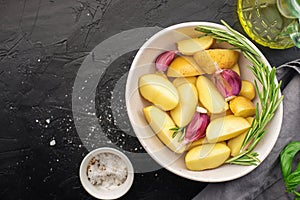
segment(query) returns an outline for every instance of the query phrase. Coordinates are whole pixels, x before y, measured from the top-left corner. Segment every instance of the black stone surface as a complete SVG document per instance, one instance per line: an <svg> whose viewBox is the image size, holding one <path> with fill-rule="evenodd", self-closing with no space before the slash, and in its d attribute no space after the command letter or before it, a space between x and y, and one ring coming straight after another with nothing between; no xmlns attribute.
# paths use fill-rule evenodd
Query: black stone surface
<svg viewBox="0 0 300 200"><path fill-rule="evenodd" d="M95 46L107 38L122 31L140 27L153 26L165 27L182 22L193 21L205 21L218 22L223 19L239 31L243 33L236 14L236 1L232 0L224 1L189 0L185 1L175 0L78 0L0 0L0 143L0 199L4 200L15 199L93 199L82 187L79 180L78 173L80 162L88 152L77 133L72 113L72 89L77 72L84 59ZM142 173L136 173L132 189L122 199L190 199L205 187L206 183L197 182L184 179L171 173L163 168L154 172ZM110 65L101 78L97 87L96 100L96 114L99 119L99 123L103 130L113 130L107 136L113 143L127 151L138 152L145 152L135 137L127 135L121 136L125 133L111 122L108 116L111 111L109 106L110 92L119 78L129 70L135 51L122 56ZM271 64L276 66L299 57L299 49L293 48L286 50L273 50L259 46ZM119 98L123 99L120 108L122 119L126 119L126 112L124 94L120 94ZM121 122L130 132L131 128L128 119Z"/></svg>

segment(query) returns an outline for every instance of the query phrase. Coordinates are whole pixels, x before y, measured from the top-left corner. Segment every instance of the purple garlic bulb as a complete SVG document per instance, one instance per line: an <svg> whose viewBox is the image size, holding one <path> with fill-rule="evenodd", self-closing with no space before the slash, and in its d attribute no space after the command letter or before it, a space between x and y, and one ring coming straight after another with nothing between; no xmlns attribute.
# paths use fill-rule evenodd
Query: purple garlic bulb
<svg viewBox="0 0 300 200"><path fill-rule="evenodd" d="M165 72L168 68L171 63L174 59L178 51L176 50L172 50L174 51L166 51L162 53L156 58L155 62L155 66L157 70L161 72Z"/></svg>
<svg viewBox="0 0 300 200"><path fill-rule="evenodd" d="M218 90L226 99L230 99L236 96L240 93L241 87L241 79L239 75L234 71L230 69L219 69L213 74L212 79L213 83L214 83Z"/></svg>
<svg viewBox="0 0 300 200"><path fill-rule="evenodd" d="M201 138L205 137L206 133L206 129L209 123L210 123L210 119L208 115L207 114L195 112L195 113L191 121L187 127L185 136L184 140L186 144L187 143L195 141Z"/></svg>

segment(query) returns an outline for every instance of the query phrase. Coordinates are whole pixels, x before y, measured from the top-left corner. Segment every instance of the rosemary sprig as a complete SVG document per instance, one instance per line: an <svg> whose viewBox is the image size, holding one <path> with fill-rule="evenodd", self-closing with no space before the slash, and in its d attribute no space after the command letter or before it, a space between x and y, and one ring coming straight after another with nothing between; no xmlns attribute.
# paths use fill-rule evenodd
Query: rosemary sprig
<svg viewBox="0 0 300 200"><path fill-rule="evenodd" d="M172 138L175 138L179 133L180 135L178 139L178 143L179 142L183 141L184 138L186 133L186 128L181 128L176 126L176 127L168 129L174 131L172 135Z"/></svg>
<svg viewBox="0 0 300 200"><path fill-rule="evenodd" d="M276 68L269 69L268 66L263 63L257 51L247 43L247 39L242 35L230 27L225 21L221 20L222 23L224 24L228 31L215 28L207 26L199 26L195 28L196 30L204 33L211 36L220 42L226 42L239 49L243 54L252 64L249 68L257 79L258 80L254 82L256 91L258 95L260 103L256 105L256 113L251 127L248 131L241 147L241 151L238 155L227 160L226 163L242 165L256 165L260 162L258 158L258 153L253 151L255 147L263 137L266 132L265 128L268 123L272 119L277 108L283 99L283 96L280 96L280 90L281 80L278 85L275 82ZM257 81L261 84L262 88L260 91L259 89Z"/></svg>

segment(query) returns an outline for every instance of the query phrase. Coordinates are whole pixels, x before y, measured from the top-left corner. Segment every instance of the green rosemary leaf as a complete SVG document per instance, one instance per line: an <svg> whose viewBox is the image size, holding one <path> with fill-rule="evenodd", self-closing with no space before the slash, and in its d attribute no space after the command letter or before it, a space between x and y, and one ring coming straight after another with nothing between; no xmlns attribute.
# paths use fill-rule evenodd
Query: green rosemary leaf
<svg viewBox="0 0 300 200"><path fill-rule="evenodd" d="M172 135L172 138L175 138L178 133L178 131L174 131Z"/></svg>
<svg viewBox="0 0 300 200"><path fill-rule="evenodd" d="M173 137L174 139L180 130L180 128L176 126L176 127L171 128L168 130L174 131L172 135L172 139Z"/></svg>
<svg viewBox="0 0 300 200"><path fill-rule="evenodd" d="M276 103L273 107L273 111L271 112L275 112L277 108L282 101L284 97L283 94L276 102Z"/></svg>
<svg viewBox="0 0 300 200"><path fill-rule="evenodd" d="M184 139L186 132L186 128L184 128L181 130L181 134L179 138L178 137L178 142L184 141L182 140Z"/></svg>
<svg viewBox="0 0 300 200"><path fill-rule="evenodd" d="M263 101L263 98L261 93L260 93L258 85L256 80L254 80L254 85L257 92L258 90L257 95L259 96L259 100L262 101Z"/></svg>
<svg viewBox="0 0 300 200"><path fill-rule="evenodd" d="M243 165L246 166L257 165L257 163L253 162L248 162L250 161L246 162L234 161L229 164Z"/></svg>

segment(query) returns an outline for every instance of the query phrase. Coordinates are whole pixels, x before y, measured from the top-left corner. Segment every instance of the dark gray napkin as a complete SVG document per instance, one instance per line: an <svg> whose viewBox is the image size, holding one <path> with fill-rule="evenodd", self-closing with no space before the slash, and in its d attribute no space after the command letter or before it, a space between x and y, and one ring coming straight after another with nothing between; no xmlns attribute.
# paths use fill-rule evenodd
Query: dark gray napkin
<svg viewBox="0 0 300 200"><path fill-rule="evenodd" d="M291 141L300 141L300 136L299 132L300 128L300 103L299 99L300 95L300 59L279 66L277 72L277 79L283 81L282 88L282 92L284 96L283 107L284 114L283 117L283 121L279 137L273 149L264 162L259 165L258 168L253 171L249 174L245 176L235 180L222 183L212 183L210 184L193 199L195 200L216 200L220 199L225 200L248 200L252 199L265 200L273 200L293 199L294 196L285 192L285 186L282 178L279 160L279 155L282 149Z"/></svg>

